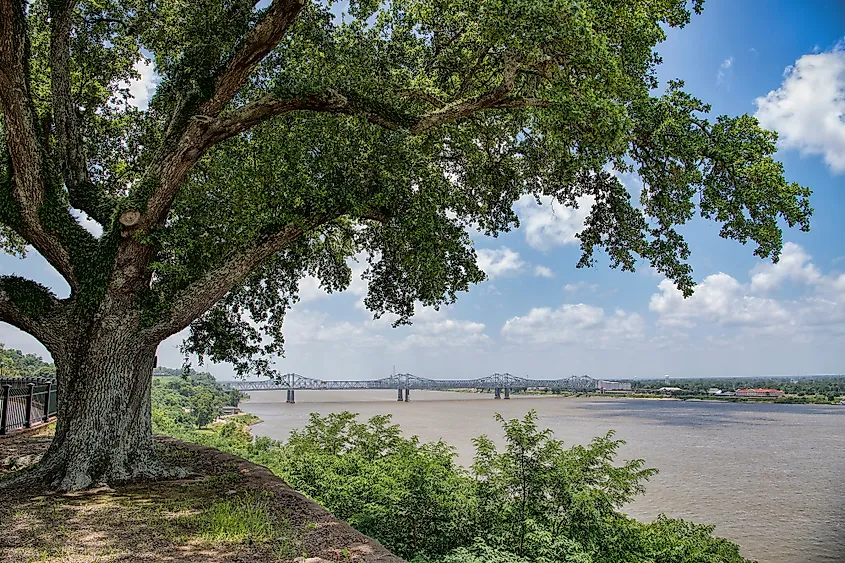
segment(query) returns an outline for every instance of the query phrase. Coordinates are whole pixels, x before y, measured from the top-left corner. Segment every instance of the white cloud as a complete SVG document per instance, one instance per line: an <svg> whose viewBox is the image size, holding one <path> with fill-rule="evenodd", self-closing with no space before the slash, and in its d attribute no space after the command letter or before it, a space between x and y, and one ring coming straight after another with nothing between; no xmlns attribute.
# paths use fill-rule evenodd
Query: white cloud
<svg viewBox="0 0 845 563"><path fill-rule="evenodd" d="M514 274L522 270L525 264L521 259L518 253L504 246L498 249L483 249L477 250L477 261L479 268L483 270L490 279L504 275Z"/></svg>
<svg viewBox="0 0 845 563"><path fill-rule="evenodd" d="M673 326L693 326L699 321L738 326L763 327L788 323L790 319L788 311L775 300L748 295L747 288L730 275L721 272L707 277L695 288L695 292L691 297L686 299L670 280L662 280L658 286L661 293L652 295L649 305L650 309L660 316L658 323Z"/></svg>
<svg viewBox="0 0 845 563"><path fill-rule="evenodd" d="M534 275L538 277L553 278L554 274L550 268L540 265L535 265Z"/></svg>
<svg viewBox="0 0 845 563"><path fill-rule="evenodd" d="M135 71L139 73L140 79L129 81L128 86L133 99L128 102L135 106L142 110L146 110L151 99L160 80L151 63L144 61L137 61L134 66Z"/></svg>
<svg viewBox="0 0 845 563"><path fill-rule="evenodd" d="M778 263L761 263L752 270L751 290L766 293L778 288L787 280L808 285L812 285L822 282L823 276L815 265L809 262L811 258L800 245L788 241L784 246Z"/></svg>
<svg viewBox="0 0 845 563"><path fill-rule="evenodd" d="M586 290L594 292L598 289L598 284L589 284L583 281L578 281L580 282L566 284L564 287L564 291L571 293L577 292L581 290Z"/></svg>
<svg viewBox="0 0 845 563"><path fill-rule="evenodd" d="M344 343L350 346L373 346L387 343L384 337L371 330L364 324L360 323L356 324L345 321L336 321L327 313L314 311L306 309L298 310L294 308L286 315L284 328L287 342L294 343L310 343L321 342Z"/></svg>
<svg viewBox="0 0 845 563"><path fill-rule="evenodd" d="M415 347L457 347L482 345L488 341L489 337L484 333L485 325L474 321L458 320L449 318L446 309L442 308L438 311L430 307L419 307L413 320L414 324L407 329L411 332L399 343L400 350Z"/></svg>
<svg viewBox="0 0 845 563"><path fill-rule="evenodd" d="M722 84L725 79L733 65L733 57L731 56L723 61L718 70L717 75L717 83Z"/></svg>
<svg viewBox="0 0 845 563"><path fill-rule="evenodd" d="M320 287L320 281L317 277L308 275L300 279L298 283L298 288L300 303L308 303L326 298L329 294Z"/></svg>
<svg viewBox="0 0 845 563"><path fill-rule="evenodd" d="M786 243L779 264L759 265L751 270L751 283L743 284L729 274L721 273L708 276L696 288L692 297L685 299L670 280L663 280L658 286L660 292L652 295L648 308L659 315L658 324L673 326L694 326L701 323L709 323L726 326L737 326L756 331L772 332L779 331L794 334L799 330L817 327L845 331L845 274L824 274L810 261L810 257L799 244ZM766 295L782 287L786 280L804 286L805 294L796 298L774 299Z"/></svg>
<svg viewBox="0 0 845 563"><path fill-rule="evenodd" d="M521 224L520 228L525 234L526 240L531 247L542 250L547 250L557 246L579 243L576 236L583 228L584 222L596 200L591 196L584 196L577 199L578 209L564 206L549 196L544 196L540 198L542 205L538 205L533 196L524 194L516 203L515 208L519 216Z"/></svg>
<svg viewBox="0 0 845 563"><path fill-rule="evenodd" d="M576 304L565 304L554 310L550 308L533 308L525 315L512 318L506 321L501 330L502 336L511 341L534 343L579 343L595 346L608 346L642 338L645 328L645 323L640 315L618 309L611 315L607 315L602 308L581 303Z"/></svg>
<svg viewBox="0 0 845 563"><path fill-rule="evenodd" d="M798 149L804 154L821 154L834 173L845 173L845 41L828 52L804 55L785 71L785 79L779 89L769 92L766 96L755 99L758 109L755 115L763 127L775 130L780 134L780 146L789 149Z"/></svg>

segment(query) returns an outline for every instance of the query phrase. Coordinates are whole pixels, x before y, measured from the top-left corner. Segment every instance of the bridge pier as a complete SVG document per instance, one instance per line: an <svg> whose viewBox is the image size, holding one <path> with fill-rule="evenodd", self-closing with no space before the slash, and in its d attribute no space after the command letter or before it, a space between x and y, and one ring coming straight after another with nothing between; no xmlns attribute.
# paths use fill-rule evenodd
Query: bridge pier
<svg viewBox="0 0 845 563"><path fill-rule="evenodd" d="M494 390L494 398L497 399L501 399L501 389L500 387L496 387Z"/></svg>
<svg viewBox="0 0 845 563"><path fill-rule="evenodd" d="M511 388L508 387L504 388L504 399L510 399L510 389Z"/></svg>
<svg viewBox="0 0 845 563"><path fill-rule="evenodd" d="M403 400L403 395L402 388L398 388L397 391L397 400L398 402L402 402Z"/></svg>
<svg viewBox="0 0 845 563"><path fill-rule="evenodd" d="M295 391L292 387L287 390L287 394L286 403L293 404L295 403Z"/></svg>
<svg viewBox="0 0 845 563"><path fill-rule="evenodd" d="M409 402L410 398L410 390L409 388L405 388L404 393L404 402Z"/></svg>

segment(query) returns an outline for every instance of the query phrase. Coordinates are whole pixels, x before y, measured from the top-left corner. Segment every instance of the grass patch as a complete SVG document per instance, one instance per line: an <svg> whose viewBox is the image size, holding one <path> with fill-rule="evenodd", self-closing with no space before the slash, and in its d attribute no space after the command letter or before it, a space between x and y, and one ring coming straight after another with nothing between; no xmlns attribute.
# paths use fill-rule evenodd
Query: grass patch
<svg viewBox="0 0 845 563"><path fill-rule="evenodd" d="M194 517L196 519L198 535L213 542L239 543L249 541L256 542L271 541L285 535L285 530L281 530L272 520L269 515L266 500L256 495L245 495L230 499L217 501Z"/></svg>

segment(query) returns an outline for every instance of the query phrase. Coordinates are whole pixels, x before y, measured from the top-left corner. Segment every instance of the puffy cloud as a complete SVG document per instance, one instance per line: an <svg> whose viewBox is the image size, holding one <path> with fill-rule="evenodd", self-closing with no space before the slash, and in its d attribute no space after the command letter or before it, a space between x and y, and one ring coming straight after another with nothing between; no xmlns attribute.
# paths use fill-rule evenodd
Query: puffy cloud
<svg viewBox="0 0 845 563"><path fill-rule="evenodd" d="M658 286L661 293L652 295L649 305L649 309L659 314L659 324L679 326L694 326L699 320L728 325L762 327L789 322L789 314L777 301L748 295L746 288L730 275L721 272L709 276L695 288L695 293L686 300L671 280L662 280Z"/></svg>
<svg viewBox="0 0 845 563"><path fill-rule="evenodd" d="M581 290L586 290L594 292L598 289L598 284L589 284L583 281L578 281L580 282L566 284L564 287L564 291L571 293L577 292Z"/></svg>
<svg viewBox="0 0 845 563"><path fill-rule="evenodd" d="M549 196L544 196L540 198L542 205L538 205L534 197L530 195L524 195L516 203L515 208L519 216L521 224L520 228L525 234L526 240L531 247L541 250L548 250L556 246L579 243L576 236L583 228L584 222L596 200L591 196L585 196L577 199L578 209L564 206Z"/></svg>
<svg viewBox="0 0 845 563"><path fill-rule="evenodd" d="M521 271L525 264L521 259L518 253L504 246L498 249L481 249L477 251L477 261L479 268L483 270L490 279L504 275L513 274Z"/></svg>
<svg viewBox="0 0 845 563"><path fill-rule="evenodd" d="M805 55L785 70L785 78L780 88L754 100L758 108L756 115L763 127L775 130L780 134L780 143L784 148L800 150L804 154L821 154L834 173L845 173L845 42L840 42L832 51Z"/></svg>
<svg viewBox="0 0 845 563"><path fill-rule="evenodd" d="M759 331L794 331L819 327L845 331L845 275L823 274L800 245L787 242L778 264L761 264L751 270L751 283L743 284L728 274L720 273L709 276L698 285L692 297L685 299L670 280L663 280L658 286L660 292L652 295L648 308L659 315L658 324L674 326L693 326L700 323L710 323L727 326L736 326ZM801 284L808 293L794 299L774 299L766 295L782 287L785 281Z"/></svg>
<svg viewBox="0 0 845 563"><path fill-rule="evenodd" d="M474 321L458 320L449 318L446 310L442 308L438 311L430 307L419 308L414 318L414 324L406 330L411 332L399 344L400 350L415 347L456 347L481 345L489 341L489 337L484 333L485 325Z"/></svg>
<svg viewBox="0 0 845 563"><path fill-rule="evenodd" d="M387 342L384 337L369 329L365 324L334 320L329 314L306 309L298 310L294 308L286 315L284 330L286 343L313 343L318 342L347 343L350 347L383 345Z"/></svg>
<svg viewBox="0 0 845 563"><path fill-rule="evenodd" d="M759 265L752 270L751 287L752 291L768 292L780 287L784 281L788 280L799 283L810 285L820 283L823 277L817 267L809 261L811 257L807 254L801 246L794 243L789 242L784 245L778 264L764 263Z"/></svg>
<svg viewBox="0 0 845 563"><path fill-rule="evenodd" d="M642 338L645 328L645 324L641 316L635 313L628 313L620 309L609 315L601 308L582 303L562 305L556 309L547 308L533 308L525 315L512 318L506 321L501 330L502 336L511 341L531 343L579 343L598 346L615 345L623 342Z"/></svg>
<svg viewBox="0 0 845 563"><path fill-rule="evenodd" d="M535 265L534 275L538 277L553 278L554 274L550 268L540 265Z"/></svg>
<svg viewBox="0 0 845 563"><path fill-rule="evenodd" d="M352 271L350 284L344 292L359 297L356 303L356 307L364 309L363 300L368 291L368 282L361 277L368 265L365 254L359 253L346 261ZM300 303L306 303L324 299L330 295L321 287L319 278L309 275L300 279L298 283Z"/></svg>

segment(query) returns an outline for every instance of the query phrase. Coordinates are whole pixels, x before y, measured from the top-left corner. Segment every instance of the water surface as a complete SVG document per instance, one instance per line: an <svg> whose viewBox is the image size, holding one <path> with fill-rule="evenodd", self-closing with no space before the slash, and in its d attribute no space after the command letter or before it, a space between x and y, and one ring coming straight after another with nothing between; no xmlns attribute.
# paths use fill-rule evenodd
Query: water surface
<svg viewBox="0 0 845 563"><path fill-rule="evenodd" d="M522 417L531 407L538 411L540 426L553 429L556 437L570 444L583 443L613 428L627 443L620 452L623 459L641 458L661 472L648 483L647 493L625 508L632 517L649 520L660 514L716 525L716 534L740 543L744 555L764 563L845 563L845 407L691 401L514 396L511 400L493 400L491 395L413 390L410 403L397 403L395 391L350 390L346 391L296 391L297 404L286 405L284 391L251 392L251 400L240 406L265 420L253 428L254 434L284 440L292 429L305 426L310 412L358 412L362 418L389 413L407 435L416 435L427 441L442 439L457 447L461 463L470 464L473 453L471 438L485 433L501 442L502 432L493 415L498 412L507 418Z"/></svg>

